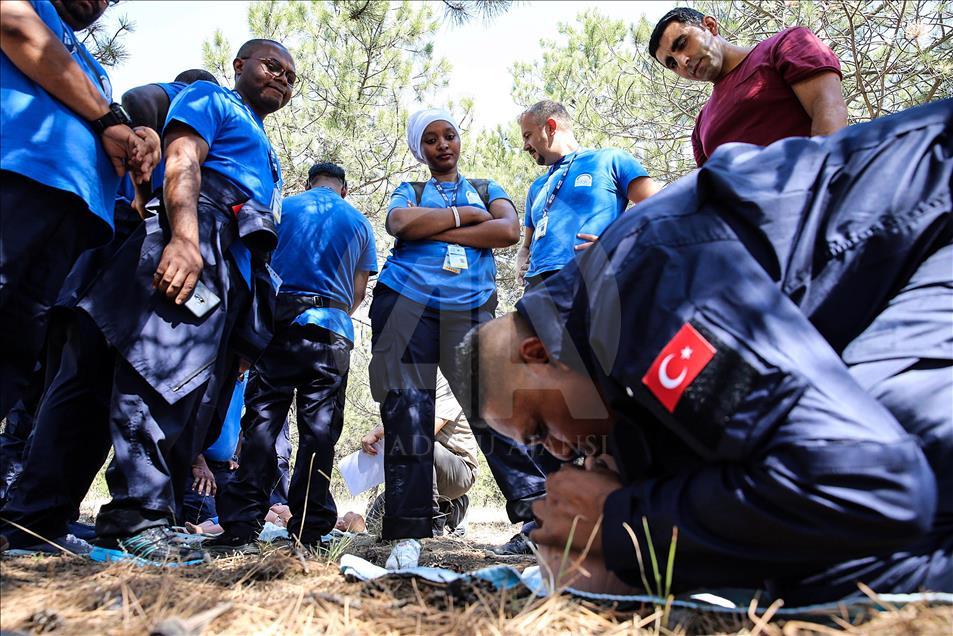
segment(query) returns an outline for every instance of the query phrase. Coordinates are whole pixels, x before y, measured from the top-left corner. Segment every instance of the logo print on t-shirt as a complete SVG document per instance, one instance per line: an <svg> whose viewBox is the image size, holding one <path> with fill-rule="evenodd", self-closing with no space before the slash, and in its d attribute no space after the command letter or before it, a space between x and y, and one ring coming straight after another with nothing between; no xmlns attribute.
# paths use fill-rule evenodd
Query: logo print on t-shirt
<svg viewBox="0 0 953 636"><path fill-rule="evenodd" d="M74 38L68 32L64 31L62 37L62 41L64 46L68 51L71 54L75 53L76 49L76 46Z"/></svg>
<svg viewBox="0 0 953 636"><path fill-rule="evenodd" d="M480 198L475 192L470 191L466 191L466 197L467 201L472 205L476 205L482 202Z"/></svg>
<svg viewBox="0 0 953 636"><path fill-rule="evenodd" d="M592 187L592 178L591 174L584 173L577 176L574 182L574 187Z"/></svg>

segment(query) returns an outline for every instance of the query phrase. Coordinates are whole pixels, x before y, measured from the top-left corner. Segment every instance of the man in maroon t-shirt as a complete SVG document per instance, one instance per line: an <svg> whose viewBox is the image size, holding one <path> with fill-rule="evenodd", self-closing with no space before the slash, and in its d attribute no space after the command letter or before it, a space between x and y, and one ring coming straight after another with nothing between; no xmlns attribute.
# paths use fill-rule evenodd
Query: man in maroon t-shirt
<svg viewBox="0 0 953 636"><path fill-rule="evenodd" d="M698 115L692 137L693 149L697 165L701 166L721 143L743 142L766 146L780 139L795 136L827 135L847 125L847 111L842 93L840 64L836 55L809 30L803 27L788 28L752 47L742 47L732 44L719 35L719 26L716 20L693 9L681 7L668 12L656 25L649 42L649 53L667 68L686 79L712 82L714 86L711 97Z"/></svg>

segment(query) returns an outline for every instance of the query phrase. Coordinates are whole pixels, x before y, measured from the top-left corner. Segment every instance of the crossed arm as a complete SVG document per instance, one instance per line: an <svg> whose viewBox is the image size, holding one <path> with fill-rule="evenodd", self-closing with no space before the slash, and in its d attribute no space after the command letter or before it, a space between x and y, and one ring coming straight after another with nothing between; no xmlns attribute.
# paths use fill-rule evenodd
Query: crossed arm
<svg viewBox="0 0 953 636"><path fill-rule="evenodd" d="M515 209L510 201L501 198L493 200L488 211L475 206L457 206L462 226L458 228L451 208L426 208L409 205L409 207L392 209L388 216L386 226L391 235L404 240L435 240L458 244L475 248L498 248L511 246L519 240L519 223Z"/></svg>

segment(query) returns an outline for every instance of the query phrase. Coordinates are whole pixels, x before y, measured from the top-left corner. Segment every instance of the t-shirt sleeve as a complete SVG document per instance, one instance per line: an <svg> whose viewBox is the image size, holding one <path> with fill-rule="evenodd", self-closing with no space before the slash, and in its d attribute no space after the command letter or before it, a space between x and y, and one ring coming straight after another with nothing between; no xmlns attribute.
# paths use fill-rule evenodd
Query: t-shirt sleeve
<svg viewBox="0 0 953 636"><path fill-rule="evenodd" d="M537 182L534 182L530 187L528 191L525 205L524 222L524 226L529 229L533 230L536 228L532 218L532 206L538 191Z"/></svg>
<svg viewBox="0 0 953 636"><path fill-rule="evenodd" d="M491 203L495 200L500 199L505 199L512 202L512 200L502 187L493 180L488 180L488 198Z"/></svg>
<svg viewBox="0 0 953 636"><path fill-rule="evenodd" d="M700 167L706 162L707 157L704 151L697 122L691 136L691 140L694 157L697 166Z"/></svg>
<svg viewBox="0 0 953 636"><path fill-rule="evenodd" d="M358 269L373 274L377 274L379 270L377 262L376 249L376 245L373 230L369 223L364 223L364 230L366 238L363 254L362 253Z"/></svg>
<svg viewBox="0 0 953 636"><path fill-rule="evenodd" d="M219 87L207 81L199 81L194 83L180 93L170 106L163 132L163 134L171 122L177 121L191 127L211 147L222 125L226 121L227 113L223 102L224 98Z"/></svg>
<svg viewBox="0 0 953 636"><path fill-rule="evenodd" d="M828 46L819 40L815 34L805 27L796 27L782 34L775 45L773 53L773 63L785 82L792 85L823 72L835 72L838 76L842 76L839 59Z"/></svg>
<svg viewBox="0 0 953 636"><path fill-rule="evenodd" d="M613 152L612 161L612 167L613 177L617 188L623 195L627 194L629 185L636 179L642 177L647 177L648 173L639 161L632 155L628 152L621 150L617 150Z"/></svg>
<svg viewBox="0 0 953 636"><path fill-rule="evenodd" d="M397 188L391 196L390 202L388 206L388 212L396 208L408 207L409 204L418 205L414 191L411 185L407 182L402 182Z"/></svg>

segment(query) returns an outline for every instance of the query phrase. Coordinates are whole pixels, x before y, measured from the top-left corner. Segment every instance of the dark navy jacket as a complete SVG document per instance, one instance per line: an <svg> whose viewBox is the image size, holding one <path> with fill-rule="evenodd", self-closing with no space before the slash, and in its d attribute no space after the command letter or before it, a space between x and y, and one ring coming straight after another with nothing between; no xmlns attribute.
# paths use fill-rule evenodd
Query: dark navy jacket
<svg viewBox="0 0 953 636"><path fill-rule="evenodd" d="M531 322L552 356L593 377L617 422L612 442L626 486L608 497L602 539L608 567L638 585L638 563L625 522L647 549L640 519L648 518L656 550L666 551L673 526L680 528L674 580L679 591L705 586L765 587L790 603L827 600L855 593L858 579L881 591L914 591L921 586L953 590L951 503L936 485L952 483L953 416L949 412L920 419L918 406L895 394L881 396L851 372L894 359L893 373L925 361L944 372L939 399L953 397L953 264L950 192L953 169L953 104L948 100L847 129L828 138L787 139L764 149L738 143L724 146L704 166L618 219L594 245L542 288L527 293L517 310ZM690 381L671 413L650 386L661 352L688 323L715 349L710 362Z"/></svg>
<svg viewBox="0 0 953 636"><path fill-rule="evenodd" d="M265 267L265 259L277 240L270 209L260 208L228 179L213 171L203 169L198 206L200 249L204 263L201 279L221 300L221 304L199 319L183 306L176 305L152 286L152 278L169 238L169 231L163 214L147 218L83 295L78 305L94 319L107 339L141 376L171 404L214 377L220 377L229 363L226 351L254 361L271 339L276 288ZM251 280L246 282L229 249L232 243L239 240L252 250Z"/></svg>

